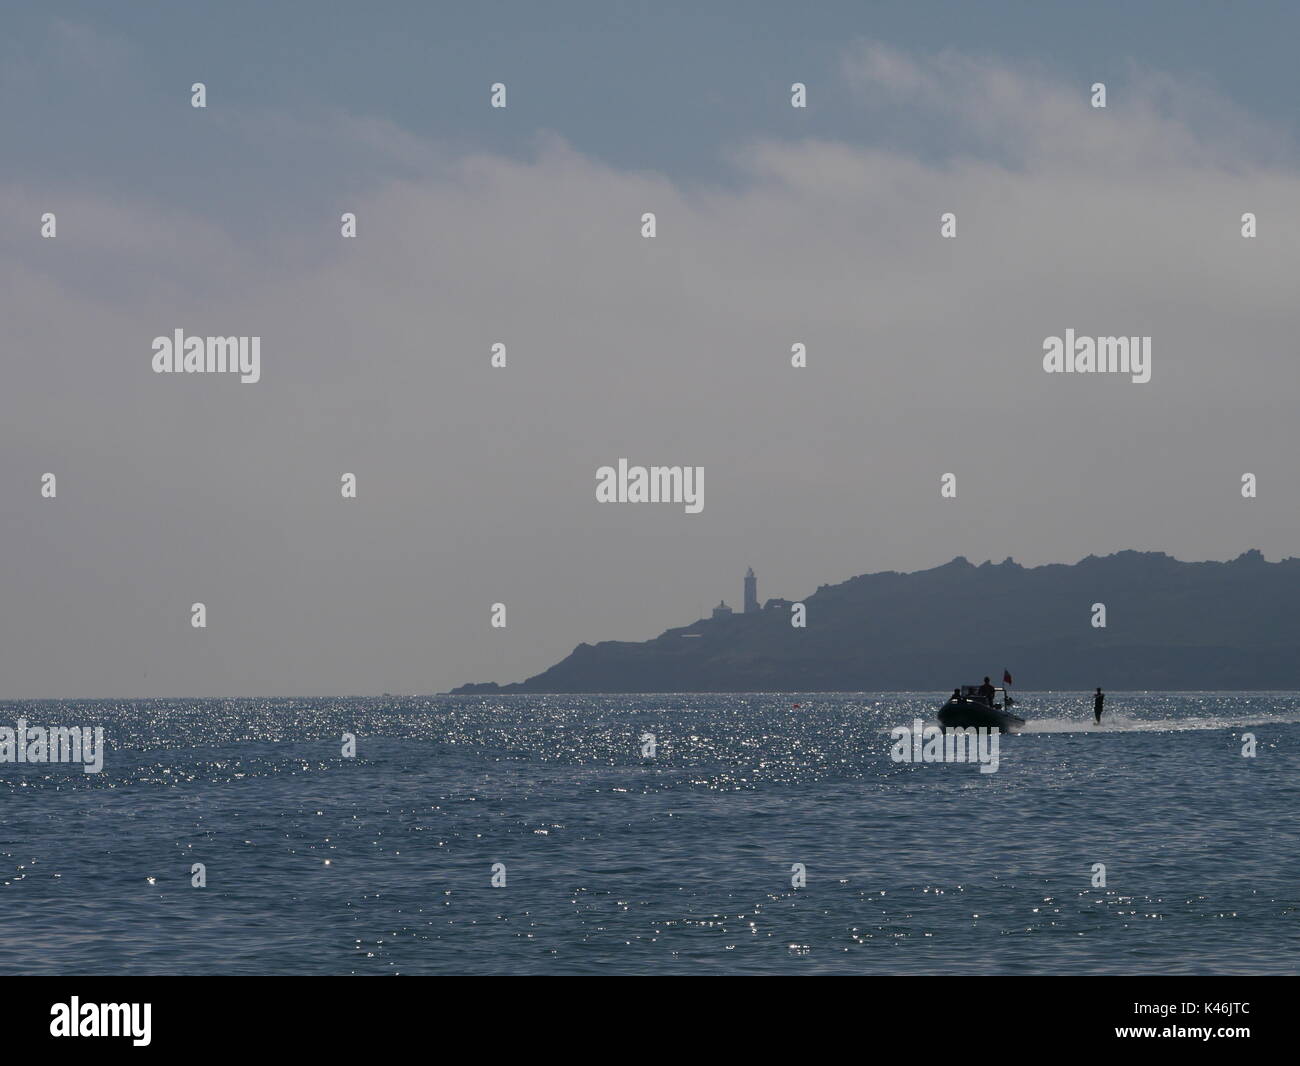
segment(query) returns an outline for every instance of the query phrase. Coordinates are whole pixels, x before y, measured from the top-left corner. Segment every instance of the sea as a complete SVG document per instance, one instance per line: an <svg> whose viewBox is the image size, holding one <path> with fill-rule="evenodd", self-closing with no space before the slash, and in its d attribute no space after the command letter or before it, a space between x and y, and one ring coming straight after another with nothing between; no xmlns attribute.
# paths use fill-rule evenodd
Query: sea
<svg viewBox="0 0 1300 1066"><path fill-rule="evenodd" d="M1097 727L1089 693L1022 694L1026 731L1001 738L996 773L971 763L897 762L892 728L934 722L943 693L626 695L0 702L0 725L103 727L105 751L99 774L73 764L0 762L0 973L45 975L804 974L1295 974L1300 966L1300 693L1112 693Z"/></svg>

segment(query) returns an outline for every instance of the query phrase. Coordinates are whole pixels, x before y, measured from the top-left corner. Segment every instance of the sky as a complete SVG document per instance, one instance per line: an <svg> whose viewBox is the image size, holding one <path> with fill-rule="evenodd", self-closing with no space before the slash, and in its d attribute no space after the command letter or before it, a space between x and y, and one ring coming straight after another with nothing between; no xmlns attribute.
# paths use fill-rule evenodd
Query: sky
<svg viewBox="0 0 1300 1066"><path fill-rule="evenodd" d="M1299 217L1297 7L1280 4L150 4L6 4L0 60L0 699L434 693L468 681L520 681L587 641L647 639L739 599L746 566L758 572L759 595L797 599L862 572L927 569L957 556L1039 565L1132 548L1222 560L1256 547L1272 560L1296 554ZM152 373L152 340L180 328L193 335L261 336L261 380ZM705 507L597 503L595 471L620 460L704 467ZM1152 337L1152 379L1044 373L1043 340L1064 333ZM1107 84L1107 108L1088 106L1093 82ZM489 107L492 83L506 83L508 107ZM789 106L794 81L807 85L808 108ZM341 213L357 214L357 238L340 236ZM956 213L957 238L940 237L942 213ZM956 474L957 499L940 498L942 474ZM1242 473L1257 475L1258 498L1242 499ZM1241 238L1242 213L1257 215L1258 237ZM808 367L790 366L791 344L807 345ZM341 498L343 473L357 475L357 499ZM494 342L508 346L506 368L488 364ZM641 238L642 213L656 213L657 236ZM191 84L202 81L208 107L191 108ZM506 628L489 625L496 602L507 604ZM194 602L206 605L207 628L190 625ZM56 214L57 237L41 238L44 213ZM41 497L44 473L57 475L57 497Z"/></svg>

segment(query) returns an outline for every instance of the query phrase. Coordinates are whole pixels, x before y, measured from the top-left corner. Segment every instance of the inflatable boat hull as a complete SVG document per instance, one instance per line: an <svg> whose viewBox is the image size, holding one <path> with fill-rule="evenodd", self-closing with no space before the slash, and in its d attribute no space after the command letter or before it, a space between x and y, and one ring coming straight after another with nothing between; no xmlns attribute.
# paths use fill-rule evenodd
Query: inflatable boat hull
<svg viewBox="0 0 1300 1066"><path fill-rule="evenodd" d="M1006 711L977 702L968 700L958 701L950 699L938 713L938 722L945 731L950 728L996 728L1001 732L1014 732L1025 725L1025 720Z"/></svg>

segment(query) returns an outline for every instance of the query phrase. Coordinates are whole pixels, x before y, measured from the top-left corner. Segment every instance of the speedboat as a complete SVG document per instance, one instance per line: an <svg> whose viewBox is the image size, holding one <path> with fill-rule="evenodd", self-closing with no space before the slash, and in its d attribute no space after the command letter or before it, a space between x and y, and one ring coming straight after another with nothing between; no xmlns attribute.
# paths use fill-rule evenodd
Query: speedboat
<svg viewBox="0 0 1300 1066"><path fill-rule="evenodd" d="M986 701L978 695L978 686L964 685L945 704L938 713L938 721L944 732L951 728L996 728L1001 732L1014 732L1025 725L1025 720L1010 712L1007 708L1014 702L1002 687L995 687L992 703Z"/></svg>

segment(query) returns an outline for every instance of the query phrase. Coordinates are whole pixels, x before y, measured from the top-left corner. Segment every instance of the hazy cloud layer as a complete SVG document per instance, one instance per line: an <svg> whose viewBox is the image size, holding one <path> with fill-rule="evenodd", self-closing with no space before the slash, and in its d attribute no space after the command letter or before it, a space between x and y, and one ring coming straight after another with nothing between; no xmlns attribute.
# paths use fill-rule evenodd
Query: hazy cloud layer
<svg viewBox="0 0 1300 1066"><path fill-rule="evenodd" d="M1300 184L1290 143L1201 88L1147 72L1112 88L1106 111L1087 107L1087 86L961 54L915 55L874 43L847 46L836 89L858 100L862 124L841 138L719 143L735 174L724 186L616 169L540 130L523 157L479 154L420 139L380 116L303 116L271 100L261 113L170 107L150 132L168 179L142 154L137 185L30 159L0 189L0 270L6 358L0 399L1 673L4 697L428 692L470 680L518 680L547 666L583 640L642 639L738 599L745 565L756 567L762 596L796 597L865 570L928 568L957 554L1041 564L1132 547L1218 559L1258 546L1271 558L1294 554ZM620 458L706 467L704 511L595 503L595 468ZM150 341L173 331L262 336L262 382L152 374ZM1082 334L1152 335L1153 381L1043 374L1042 339L1072 327ZM101 91L132 95L129 47L117 42L86 75ZM65 64L102 54L73 27L61 38ZM9 84L40 85L40 72L30 65L4 74ZM338 215L357 212L359 239L339 238ZM41 212L58 213L59 238L39 239ZM509 369L488 368L489 345L508 344ZM339 498L342 472L358 474L359 499ZM1259 499L1240 499L1242 472L1259 475ZM1260 238L1240 238L1242 212L1258 213ZM942 473L958 475L958 501L939 499ZM943 211L957 212L958 239L939 239ZM639 238L641 212L658 214L659 237ZM509 628L489 628L489 606L508 604ZM189 628L193 601L208 604L208 629ZM45 470L59 475L57 500L38 496ZM809 368L789 368L793 342L808 344Z"/></svg>

